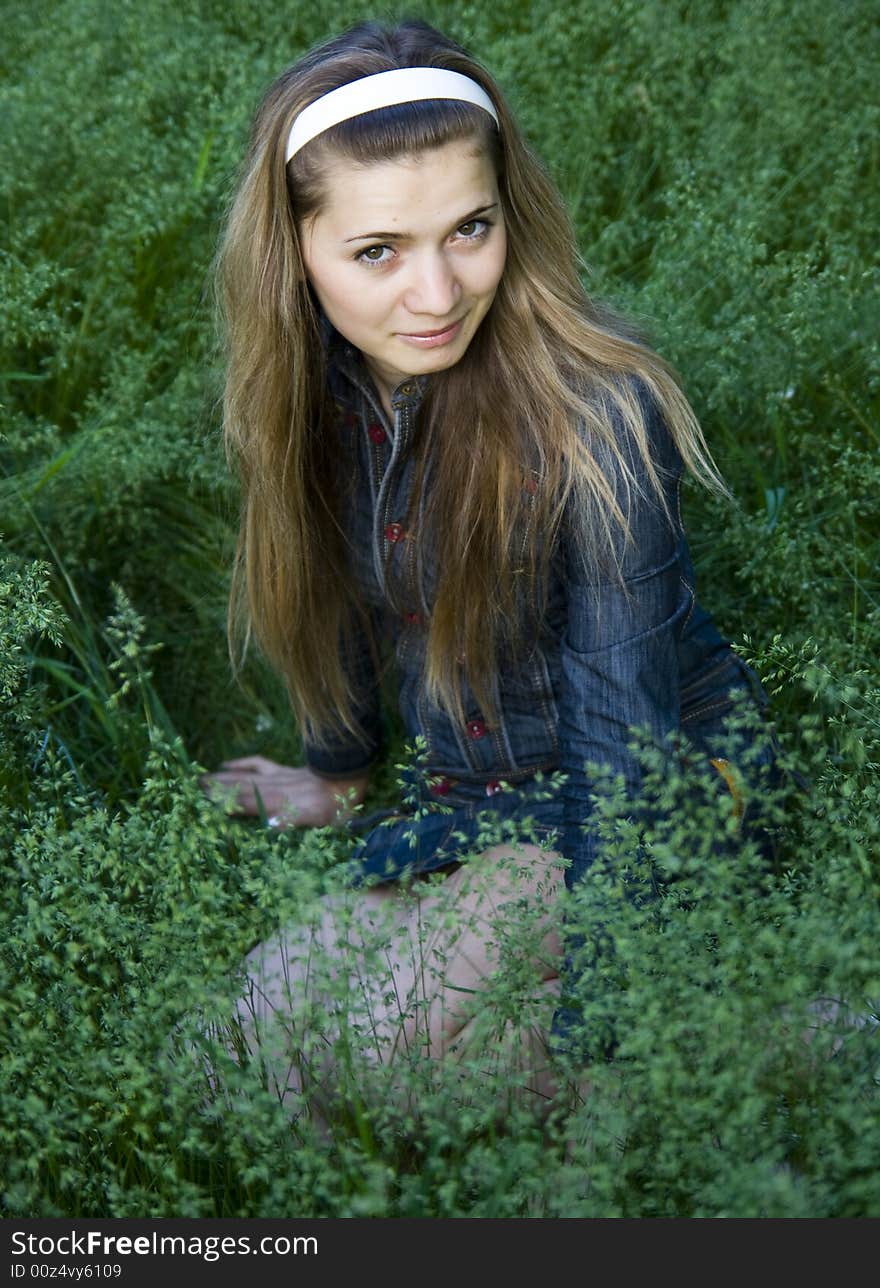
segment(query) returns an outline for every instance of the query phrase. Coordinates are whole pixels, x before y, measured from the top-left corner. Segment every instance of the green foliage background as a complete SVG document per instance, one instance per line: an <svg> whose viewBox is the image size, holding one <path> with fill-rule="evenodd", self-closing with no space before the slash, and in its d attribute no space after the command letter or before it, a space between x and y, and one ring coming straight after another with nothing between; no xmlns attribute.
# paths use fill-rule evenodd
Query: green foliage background
<svg viewBox="0 0 880 1288"><path fill-rule="evenodd" d="M780 860L769 877L745 846L731 868L723 805L691 777L647 780L681 807L653 850L679 877L657 915L621 901L613 872L596 881L583 924L613 926L622 973L597 980L582 1004L587 1028L613 1006L627 1035L617 1059L595 1069L590 1096L573 1093L555 1117L517 1109L500 1131L491 1097L439 1074L421 1090L416 1121L348 1098L328 1138L251 1089L227 1115L163 1056L170 1028L244 951L344 858L345 839L328 831L277 835L228 819L200 797L195 767L250 750L295 761L299 745L278 683L254 660L241 690L229 682L223 617L237 501L221 455L217 409L220 376L210 306L210 264L254 105L268 81L313 42L359 18L401 16L358 4L59 0L31 12L19 3L0 4L3 208L0 304L0 839L2 861L0 1211L21 1215L627 1215L880 1216L877 1038L873 1026L824 1025L808 1060L798 1031L811 1000L829 994L863 1017L880 999L878 808L878 494L878 20L871 0L761 0L430 3L408 10L449 31L492 68L572 207L593 290L643 320L658 348L677 365L737 503L686 498L702 599L766 677L786 758L809 786L768 799ZM393 755L366 805L384 803L395 790Z"/></svg>

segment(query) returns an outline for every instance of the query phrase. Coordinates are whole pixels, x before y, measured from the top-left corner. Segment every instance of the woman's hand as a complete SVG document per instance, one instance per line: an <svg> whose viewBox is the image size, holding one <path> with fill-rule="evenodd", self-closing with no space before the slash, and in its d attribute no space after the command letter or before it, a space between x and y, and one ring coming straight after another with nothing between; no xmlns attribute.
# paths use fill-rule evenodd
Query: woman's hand
<svg viewBox="0 0 880 1288"><path fill-rule="evenodd" d="M309 826L319 827L343 823L353 814L353 807L363 802L369 783L368 775L338 781L319 777L307 767L291 767L279 764L261 756L252 756L223 762L219 771L203 776L200 782L207 795L216 799L231 798L235 812L258 817L262 807L272 827Z"/></svg>

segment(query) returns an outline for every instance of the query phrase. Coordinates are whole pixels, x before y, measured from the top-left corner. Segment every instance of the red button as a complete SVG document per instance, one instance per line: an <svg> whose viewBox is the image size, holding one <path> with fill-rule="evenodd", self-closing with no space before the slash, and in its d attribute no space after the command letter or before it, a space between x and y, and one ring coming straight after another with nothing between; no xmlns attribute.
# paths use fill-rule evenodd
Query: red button
<svg viewBox="0 0 880 1288"><path fill-rule="evenodd" d="M486 726L483 720L476 719L468 722L467 727L467 731L470 737L475 740L479 739L485 736L486 732Z"/></svg>
<svg viewBox="0 0 880 1288"><path fill-rule="evenodd" d="M385 527L385 536L390 542L395 543L401 540L405 535L403 526L399 523L391 523Z"/></svg>
<svg viewBox="0 0 880 1288"><path fill-rule="evenodd" d="M421 625L424 619L423 619L422 615L416 612L407 612L405 615L405 620L407 624L412 626Z"/></svg>
<svg viewBox="0 0 880 1288"><path fill-rule="evenodd" d="M486 784L486 795L493 795L503 791L503 783L498 780L492 780Z"/></svg>
<svg viewBox="0 0 880 1288"><path fill-rule="evenodd" d="M379 444L383 443L386 439L387 435L384 429L380 423L375 422L368 425L368 433L370 438L374 443Z"/></svg>
<svg viewBox="0 0 880 1288"><path fill-rule="evenodd" d="M524 483L524 487L528 494L534 495L538 489L538 484L536 479L532 478L527 478Z"/></svg>
<svg viewBox="0 0 880 1288"><path fill-rule="evenodd" d="M431 784L430 789L433 794L440 796L444 796L450 793L452 783L450 779L443 777Z"/></svg>

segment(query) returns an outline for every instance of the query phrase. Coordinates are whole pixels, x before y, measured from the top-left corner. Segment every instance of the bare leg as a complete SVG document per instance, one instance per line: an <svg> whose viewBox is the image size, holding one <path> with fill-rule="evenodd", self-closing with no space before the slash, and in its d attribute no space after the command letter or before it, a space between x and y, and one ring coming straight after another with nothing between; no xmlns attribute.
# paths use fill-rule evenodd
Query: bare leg
<svg viewBox="0 0 880 1288"><path fill-rule="evenodd" d="M553 927L553 907L563 884L560 857L535 845L496 845L471 860L441 882L415 882L405 889L393 884L324 898L314 918L259 945L247 958L247 992L239 1004L235 1055L259 1059L271 1086L293 1109L304 1092L330 1088L338 1081L340 1056L353 1046L371 1063L386 1066L410 1053L433 1059L505 1061L520 1071L521 1085L543 1095L551 1094L544 1039L555 1003L560 945ZM492 1001L491 984L504 970L511 971L522 1015L504 1015Z"/></svg>

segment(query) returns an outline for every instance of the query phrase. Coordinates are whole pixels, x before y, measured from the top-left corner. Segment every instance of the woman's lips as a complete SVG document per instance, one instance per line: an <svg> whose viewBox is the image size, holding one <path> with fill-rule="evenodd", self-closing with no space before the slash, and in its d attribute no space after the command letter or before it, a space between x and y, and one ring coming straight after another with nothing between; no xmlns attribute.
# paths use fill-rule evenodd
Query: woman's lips
<svg viewBox="0 0 880 1288"><path fill-rule="evenodd" d="M460 319L446 329L438 332L430 333L398 333L398 338L404 342L420 348L430 348L444 345L455 339L460 331L464 319Z"/></svg>

